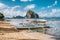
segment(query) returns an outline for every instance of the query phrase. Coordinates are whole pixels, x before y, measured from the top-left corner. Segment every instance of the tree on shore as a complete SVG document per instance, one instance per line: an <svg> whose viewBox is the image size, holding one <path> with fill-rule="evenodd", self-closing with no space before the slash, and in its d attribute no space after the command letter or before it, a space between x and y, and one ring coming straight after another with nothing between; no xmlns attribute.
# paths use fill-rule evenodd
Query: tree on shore
<svg viewBox="0 0 60 40"><path fill-rule="evenodd" d="M4 17L4 16L0 11L0 19L3 19Z"/></svg>

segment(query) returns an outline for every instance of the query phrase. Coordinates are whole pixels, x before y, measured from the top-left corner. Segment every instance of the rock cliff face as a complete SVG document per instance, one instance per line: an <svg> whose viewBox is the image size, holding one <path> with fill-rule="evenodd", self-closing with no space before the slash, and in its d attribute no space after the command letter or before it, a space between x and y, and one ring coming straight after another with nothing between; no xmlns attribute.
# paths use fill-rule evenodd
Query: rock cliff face
<svg viewBox="0 0 60 40"><path fill-rule="evenodd" d="M38 14L30 10L28 10L26 14L25 18L39 18Z"/></svg>

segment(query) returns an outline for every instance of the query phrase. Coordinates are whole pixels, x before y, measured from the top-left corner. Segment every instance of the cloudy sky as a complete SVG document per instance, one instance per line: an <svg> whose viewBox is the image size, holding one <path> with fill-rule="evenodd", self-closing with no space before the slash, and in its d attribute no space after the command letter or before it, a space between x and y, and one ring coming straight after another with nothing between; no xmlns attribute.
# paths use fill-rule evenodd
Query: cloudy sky
<svg viewBox="0 0 60 40"><path fill-rule="evenodd" d="M24 16L25 16L26 12L26 11L30 9L34 11L38 14L39 14L40 17L60 17L60 0L0 0L0 12L2 12L5 16L6 17L11 17L19 15Z"/></svg>

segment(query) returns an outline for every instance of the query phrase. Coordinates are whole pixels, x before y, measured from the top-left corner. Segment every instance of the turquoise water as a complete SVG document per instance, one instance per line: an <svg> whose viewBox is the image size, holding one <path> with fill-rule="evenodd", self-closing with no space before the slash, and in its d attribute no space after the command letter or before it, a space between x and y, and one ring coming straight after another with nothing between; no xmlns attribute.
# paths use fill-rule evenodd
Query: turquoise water
<svg viewBox="0 0 60 40"><path fill-rule="evenodd" d="M50 20L58 20L56 21L60 20L60 17L42 17L37 19L45 19L49 21ZM24 18L14 18L17 19L26 19ZM15 19L13 18L4 18L7 19ZM34 19L36 19L35 17ZM32 19L33 19L33 18L32 17Z"/></svg>
<svg viewBox="0 0 60 40"><path fill-rule="evenodd" d="M52 18L39 18L41 19L45 19L49 21L50 20L55 20L59 21L60 19L60 17L54 18L56 17Z"/></svg>

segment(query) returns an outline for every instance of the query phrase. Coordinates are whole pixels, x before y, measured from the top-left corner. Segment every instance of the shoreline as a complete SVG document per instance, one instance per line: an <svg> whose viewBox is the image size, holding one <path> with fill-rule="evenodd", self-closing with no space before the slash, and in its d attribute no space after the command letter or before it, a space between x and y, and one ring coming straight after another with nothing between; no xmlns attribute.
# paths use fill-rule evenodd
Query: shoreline
<svg viewBox="0 0 60 40"><path fill-rule="evenodd" d="M21 30L20 31L13 28L13 26L11 26L11 24L9 24L9 22L3 21L0 23L0 28L2 28L2 29L0 29L0 38L1 40L56 40L52 38L53 36L48 35L43 33L37 32L36 31L31 31L31 30L29 31L29 30ZM8 28L8 29L3 29L3 28ZM9 28L11 28L10 30ZM3 26L1 27L1 26ZM12 29L13 29L13 30Z"/></svg>

